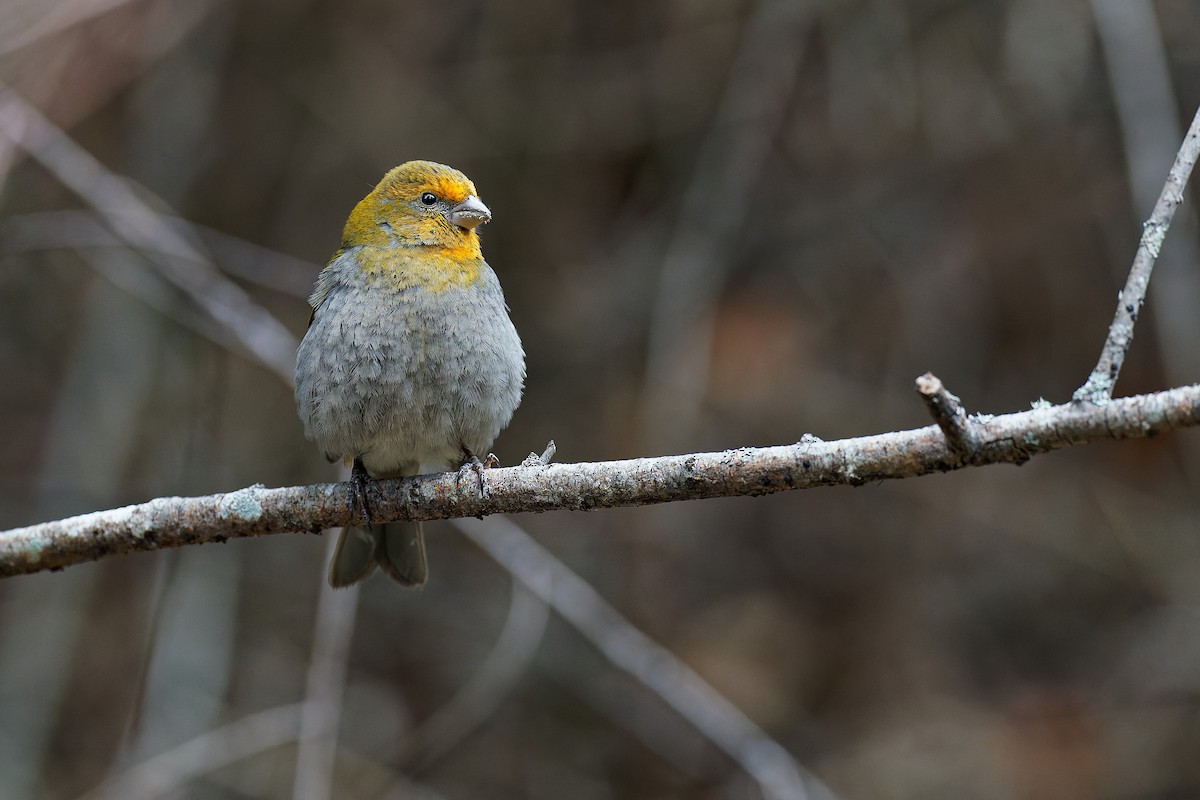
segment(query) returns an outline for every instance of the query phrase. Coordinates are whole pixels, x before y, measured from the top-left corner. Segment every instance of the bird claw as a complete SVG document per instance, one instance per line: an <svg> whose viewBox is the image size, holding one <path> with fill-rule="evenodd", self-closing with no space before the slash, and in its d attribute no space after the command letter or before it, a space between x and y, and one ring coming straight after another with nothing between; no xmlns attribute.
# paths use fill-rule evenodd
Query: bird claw
<svg viewBox="0 0 1200 800"><path fill-rule="evenodd" d="M362 520L366 524L371 523L371 513L368 495L368 489L372 480L363 463L361 458L355 458L353 465L350 482L352 487L351 507L352 511L356 499L361 509Z"/></svg>
<svg viewBox="0 0 1200 800"><path fill-rule="evenodd" d="M458 471L457 481L461 482L464 472L469 470L475 473L480 498L485 499L490 497L484 470L499 465L499 461L494 454L488 454L486 461L481 461L470 449L463 447L464 460Z"/></svg>

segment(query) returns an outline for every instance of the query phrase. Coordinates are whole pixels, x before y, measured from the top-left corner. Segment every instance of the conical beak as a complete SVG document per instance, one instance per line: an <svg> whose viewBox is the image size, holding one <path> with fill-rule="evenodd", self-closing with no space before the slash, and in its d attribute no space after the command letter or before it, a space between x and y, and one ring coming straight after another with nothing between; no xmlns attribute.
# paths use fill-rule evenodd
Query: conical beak
<svg viewBox="0 0 1200 800"><path fill-rule="evenodd" d="M473 229L480 225L488 222L491 218L491 212L478 197L471 195L463 201L449 210L446 215L447 219L453 224L466 229Z"/></svg>

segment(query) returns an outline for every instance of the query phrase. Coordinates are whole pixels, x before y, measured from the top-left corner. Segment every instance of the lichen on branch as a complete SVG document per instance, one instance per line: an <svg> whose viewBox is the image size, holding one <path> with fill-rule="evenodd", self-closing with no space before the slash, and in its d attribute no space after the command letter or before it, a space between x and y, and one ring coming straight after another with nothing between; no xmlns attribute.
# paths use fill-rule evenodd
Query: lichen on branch
<svg viewBox="0 0 1200 800"><path fill-rule="evenodd" d="M789 445L594 463L540 464L486 470L486 496L476 482L454 472L377 481L371 489L371 508L374 521L443 519L493 514L597 509L719 497L752 496L831 485L857 485L995 463L1021 463L1040 453L1102 440L1145 437L1200 424L1200 384L1098 404L1080 400L1010 414L968 416L970 453L964 453L962 439L953 446L939 425L828 442L809 436ZM288 532L315 532L359 521L348 483L330 483L271 489L256 485L231 493L189 498L159 498L143 504L0 532L0 577L60 568L112 555ZM944 390L934 376L921 376L922 391Z"/></svg>

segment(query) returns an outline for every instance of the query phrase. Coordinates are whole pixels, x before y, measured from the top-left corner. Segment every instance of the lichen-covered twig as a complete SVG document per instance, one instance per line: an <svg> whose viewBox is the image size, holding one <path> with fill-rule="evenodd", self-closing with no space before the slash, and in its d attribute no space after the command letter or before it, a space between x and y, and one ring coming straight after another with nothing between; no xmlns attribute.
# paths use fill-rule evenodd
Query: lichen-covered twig
<svg viewBox="0 0 1200 800"><path fill-rule="evenodd" d="M961 404L960 399L945 388L941 380L931 373L925 373L916 380L916 389L922 397L936 422L945 436L949 445L961 462L971 463L979 449L978 435L976 428L977 424L967 413Z"/></svg>
<svg viewBox="0 0 1200 800"><path fill-rule="evenodd" d="M718 497L763 495L784 490L912 477L966 466L937 425L919 429L827 442L808 437L798 444L620 461L489 469L486 499L451 473L378 481L370 499L374 520L437 519L504 513L584 510ZM55 569L115 554L286 532L315 532L358 522L347 483L268 489L258 485L227 494L190 498L159 498L148 503L0 532L0 577ZM1003 415L971 417L976 447L969 464L1020 463L1037 454L1101 440L1145 437L1200 424L1200 384L1114 400L1102 405L1080 401Z"/></svg>
<svg viewBox="0 0 1200 800"><path fill-rule="evenodd" d="M1179 151L1150 218L1144 223L1142 236L1125 286L1119 294L1117 308L1098 362L1085 382L1073 395L1074 399L1102 403L1110 399L1127 351L1133 339L1134 326L1146 295L1150 277L1176 209L1182 201L1184 188L1200 153L1200 109L1198 109Z"/></svg>

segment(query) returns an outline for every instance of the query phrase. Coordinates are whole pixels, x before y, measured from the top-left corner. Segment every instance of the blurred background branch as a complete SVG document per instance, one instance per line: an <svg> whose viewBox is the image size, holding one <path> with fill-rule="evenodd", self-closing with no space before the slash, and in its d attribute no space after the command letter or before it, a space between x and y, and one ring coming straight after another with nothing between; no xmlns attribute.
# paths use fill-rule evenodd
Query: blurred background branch
<svg viewBox="0 0 1200 800"><path fill-rule="evenodd" d="M133 192L126 183L116 177L12 90L0 84L0 132L22 148L94 208L112 231L134 250L178 254L191 262L183 269L173 260L158 260L163 277L183 291L195 304L208 313L219 327L266 366L276 371L285 382L290 381L295 361L295 337L236 285L221 278L214 264Z"/></svg>

